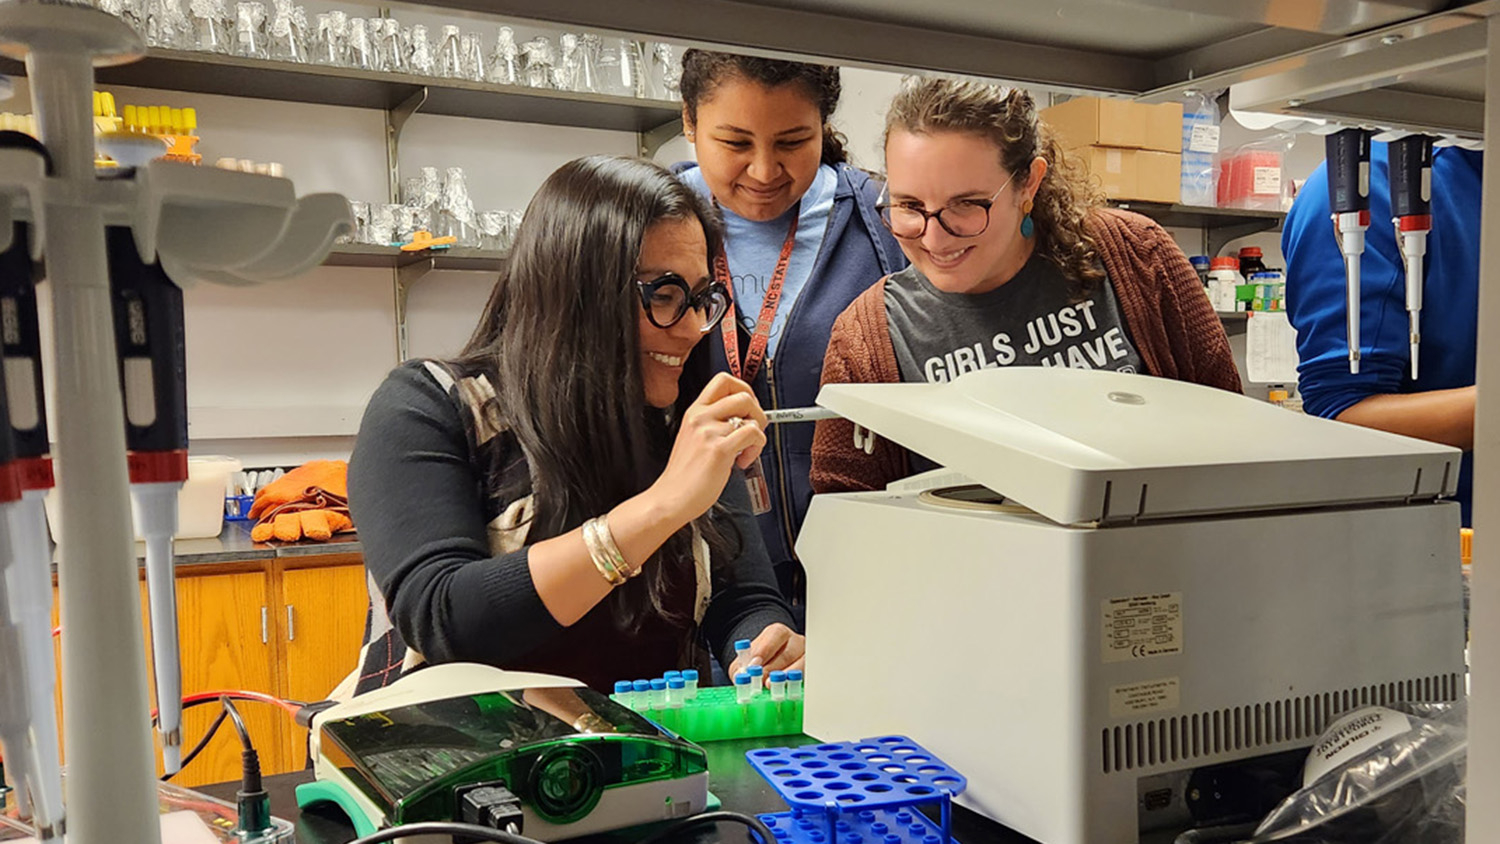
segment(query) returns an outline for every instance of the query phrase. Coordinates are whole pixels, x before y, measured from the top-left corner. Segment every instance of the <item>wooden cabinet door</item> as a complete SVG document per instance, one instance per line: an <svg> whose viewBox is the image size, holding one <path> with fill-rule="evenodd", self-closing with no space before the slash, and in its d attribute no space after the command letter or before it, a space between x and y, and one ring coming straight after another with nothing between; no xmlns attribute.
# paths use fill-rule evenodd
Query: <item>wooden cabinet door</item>
<svg viewBox="0 0 1500 844"><path fill-rule="evenodd" d="M285 569L281 575L281 608L278 615L283 651L284 697L307 702L321 701L356 667L363 636L368 603L364 566L358 555L349 555L342 563ZM305 762L306 730L289 723L288 762L292 769L301 768Z"/></svg>
<svg viewBox="0 0 1500 844"><path fill-rule="evenodd" d="M273 655L275 650L270 577L262 567L235 573L197 574L190 566L178 568L177 597L183 688L184 695L217 690L244 690L276 695L277 689ZM241 744L232 725L227 719L209 746L172 781L187 786L239 780L241 773ZM277 707L255 701L236 704L258 753L263 774L282 773L287 715ZM199 741L221 708L216 704L202 704L185 712L183 722L184 754Z"/></svg>

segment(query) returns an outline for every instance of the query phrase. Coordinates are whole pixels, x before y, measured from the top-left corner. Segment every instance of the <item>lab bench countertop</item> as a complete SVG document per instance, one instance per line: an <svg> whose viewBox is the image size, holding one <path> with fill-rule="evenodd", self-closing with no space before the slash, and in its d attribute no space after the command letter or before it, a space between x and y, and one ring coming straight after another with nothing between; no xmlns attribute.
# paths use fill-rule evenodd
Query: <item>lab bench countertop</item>
<svg viewBox="0 0 1500 844"><path fill-rule="evenodd" d="M304 541L288 543L276 541L260 543L251 540L252 521L226 521L218 538L178 539L174 544L174 555L178 565L261 561L284 558L360 553L361 547L355 532L337 534L328 542ZM135 542L135 553L138 560L144 560L144 542ZM58 546L53 547L53 565L65 558Z"/></svg>

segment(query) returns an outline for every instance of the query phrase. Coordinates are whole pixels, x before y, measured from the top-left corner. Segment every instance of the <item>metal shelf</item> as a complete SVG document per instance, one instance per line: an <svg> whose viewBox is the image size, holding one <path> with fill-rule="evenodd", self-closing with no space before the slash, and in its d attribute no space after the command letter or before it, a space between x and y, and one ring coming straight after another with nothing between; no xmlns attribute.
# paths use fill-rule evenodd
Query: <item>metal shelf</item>
<svg viewBox="0 0 1500 844"><path fill-rule="evenodd" d="M681 107L672 102L501 85L399 73L384 73L340 67L262 60L203 52L153 48L139 61L94 70L100 85L120 85L242 97L393 110L426 88L425 113L563 126L578 126L640 133L681 122ZM22 62L0 59L0 73L23 76L27 69Z"/></svg>
<svg viewBox="0 0 1500 844"><path fill-rule="evenodd" d="M681 106L674 102L497 85L461 80L254 59L191 51L152 49L138 62L95 69L96 83L280 101L374 109L385 112L389 197L394 200L400 188L398 146L403 126L416 113L631 132L637 134L639 154L648 156L681 131ZM504 266L505 254L472 249L402 252L398 248L351 244L334 248L324 265L390 268L393 276L398 355L403 361L407 354L406 307L411 286L435 269L498 272ZM0 58L0 74L25 75L23 63Z"/></svg>
<svg viewBox="0 0 1500 844"><path fill-rule="evenodd" d="M1204 233L1205 254L1213 256L1228 242L1252 234L1280 229L1285 213L1279 211L1247 210L1132 201L1111 201L1111 206L1141 214L1154 220L1164 227L1201 229Z"/></svg>
<svg viewBox="0 0 1500 844"><path fill-rule="evenodd" d="M394 110L425 92L422 113L641 133L680 130L680 104L608 95L566 92L334 67L252 59L189 51L152 49L144 59L130 64L96 69L97 83L316 104ZM25 75L23 63L7 59L0 61L0 74Z"/></svg>
<svg viewBox="0 0 1500 844"><path fill-rule="evenodd" d="M397 247L362 244L339 244L333 248L324 262L325 266L372 267L403 270L420 266L424 271L443 270L487 271L496 272L504 268L508 253L468 248L406 252Z"/></svg>

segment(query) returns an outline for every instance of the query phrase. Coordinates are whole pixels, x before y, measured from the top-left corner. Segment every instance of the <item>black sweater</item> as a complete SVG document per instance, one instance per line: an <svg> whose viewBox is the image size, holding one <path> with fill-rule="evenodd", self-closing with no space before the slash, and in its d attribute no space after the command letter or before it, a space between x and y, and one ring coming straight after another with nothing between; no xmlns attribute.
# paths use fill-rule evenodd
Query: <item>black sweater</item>
<svg viewBox="0 0 1500 844"><path fill-rule="evenodd" d="M366 565L385 602L390 621L403 640L430 662L462 661L571 674L594 687L685 666L672 664L673 657L617 634L599 635L607 620L607 600L570 628L562 627L544 607L529 573L528 549L493 557L486 528L492 516L484 489L484 470L474 464L461 410L419 362L394 370L368 403L349 468L350 507L363 546ZM726 667L732 661L734 639L753 638L770 623L794 624L780 594L749 504L742 474L734 471L719 501L729 510L741 537L741 553L733 560L712 559L713 595L701 631ZM593 670L572 658L582 649L588 650ZM690 597L694 588L689 582L682 587Z"/></svg>

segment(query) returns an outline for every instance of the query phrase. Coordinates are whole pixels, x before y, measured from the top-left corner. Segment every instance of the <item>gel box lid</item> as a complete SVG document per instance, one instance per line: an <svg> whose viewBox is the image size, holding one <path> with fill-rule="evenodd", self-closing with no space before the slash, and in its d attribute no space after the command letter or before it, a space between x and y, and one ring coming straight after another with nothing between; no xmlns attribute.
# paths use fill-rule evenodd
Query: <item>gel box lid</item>
<svg viewBox="0 0 1500 844"><path fill-rule="evenodd" d="M820 390L818 404L882 436L964 475L1060 524L1075 525L1276 509L1433 499L1456 493L1461 452L1455 448L1301 414L1223 390L1162 378L1114 372L1036 367L976 370L945 384L831 384Z"/></svg>

